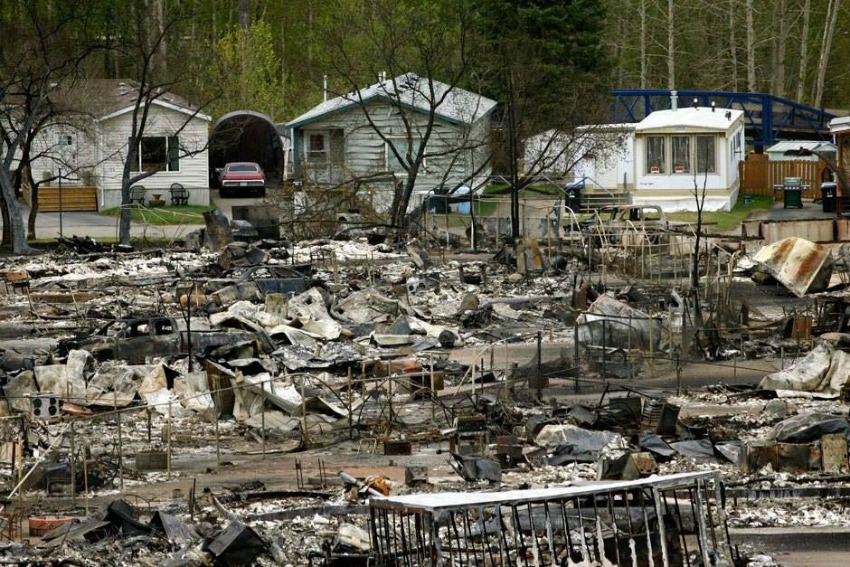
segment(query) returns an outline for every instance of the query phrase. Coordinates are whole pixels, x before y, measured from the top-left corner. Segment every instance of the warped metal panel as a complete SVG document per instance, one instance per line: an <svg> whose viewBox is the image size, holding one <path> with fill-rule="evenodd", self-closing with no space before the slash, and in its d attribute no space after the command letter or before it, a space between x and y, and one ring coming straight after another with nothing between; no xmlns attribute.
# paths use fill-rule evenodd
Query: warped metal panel
<svg viewBox="0 0 850 567"><path fill-rule="evenodd" d="M802 297L807 293L822 291L828 286L830 277L832 273L833 260L829 250L824 246L798 237L790 237L765 246L755 254L753 260L762 265L764 269L798 297Z"/></svg>

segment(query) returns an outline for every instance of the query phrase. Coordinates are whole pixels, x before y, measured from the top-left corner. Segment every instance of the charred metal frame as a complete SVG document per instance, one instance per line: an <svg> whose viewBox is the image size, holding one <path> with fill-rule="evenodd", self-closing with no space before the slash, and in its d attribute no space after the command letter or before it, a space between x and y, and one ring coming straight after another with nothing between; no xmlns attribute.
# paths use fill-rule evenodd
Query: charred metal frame
<svg viewBox="0 0 850 567"><path fill-rule="evenodd" d="M721 497L720 481L716 471L659 476L631 481L589 483L578 486L485 493L436 493L372 499L370 503L370 528L375 565L383 567L446 567L462 565L512 565L528 567L585 565L658 566L670 567L718 564L731 559L732 555Z"/></svg>

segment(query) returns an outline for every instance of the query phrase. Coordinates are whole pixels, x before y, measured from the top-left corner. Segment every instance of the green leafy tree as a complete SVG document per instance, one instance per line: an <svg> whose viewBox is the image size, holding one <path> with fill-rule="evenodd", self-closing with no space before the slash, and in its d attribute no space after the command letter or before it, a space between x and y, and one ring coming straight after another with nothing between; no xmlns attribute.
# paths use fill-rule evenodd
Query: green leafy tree
<svg viewBox="0 0 850 567"><path fill-rule="evenodd" d="M87 3L61 3L57 5L46 1L5 3L0 11L0 24L7 34L0 48L0 126L0 209L3 219L3 245L10 245L15 253L27 253L33 251L26 242L27 235L19 200L22 182L33 184L30 162L37 157L32 152L34 138L55 120L56 112L49 97L63 84L69 82L78 74L85 60L98 46L98 40L89 33L96 13L95 6Z"/></svg>
<svg viewBox="0 0 850 567"><path fill-rule="evenodd" d="M287 101L281 94L283 90L280 59L274 50L274 35L270 25L263 21L258 21L246 28L239 28L229 32L216 42L213 49L215 57L204 75L205 82L219 82L223 87L221 94L209 108L211 115L218 116L237 109L248 109L263 113L276 120L282 120L286 112Z"/></svg>
<svg viewBox="0 0 850 567"><path fill-rule="evenodd" d="M146 131L152 106L155 101L166 96L169 92L182 90L188 81L184 71L192 65L181 61L181 65L175 65L171 54L180 54L187 59L193 52L180 45L180 38L186 37L191 31L194 20L193 6L164 0L154 0L154 17L150 17L150 4L148 0L133 0L128 2L117 17L115 31L109 46L123 75L132 79L132 110L129 115L130 121L130 130L125 148L115 149L122 152L124 160L121 176L121 213L119 219L119 241L123 244L130 244L131 212L130 188L135 184L155 174L155 170L137 171L140 145ZM211 104L208 99L194 106L194 113L184 118L182 124L175 124L174 135L178 135L201 109ZM214 97L220 85L216 84L208 89L207 96ZM188 156L188 151L181 147L180 153Z"/></svg>
<svg viewBox="0 0 850 567"><path fill-rule="evenodd" d="M389 213L391 225L403 226L414 188L428 158L438 158L479 147L486 142L474 139L469 132L436 151L430 142L437 139L439 108L460 87L469 81L471 46L474 40L473 14L470 0L336 0L330 2L323 18L317 24L316 32L322 43L321 62L331 76L331 89L336 96L352 92L358 97L362 87L376 82L378 77L386 76L384 95L401 121L400 132L392 133L382 127L372 114L374 110L366 100L356 100L373 132L385 143L404 172L399 188L395 191ZM409 101L410 92L421 102L417 111L411 111ZM417 77L412 81L396 84L399 77ZM405 142L392 141L391 136L400 136Z"/></svg>
<svg viewBox="0 0 850 567"><path fill-rule="evenodd" d="M475 68L483 93L501 102L502 157L499 166L507 176L512 192L512 237L519 237L519 191L578 144L572 142L577 125L604 122L610 64L601 40L604 33L605 11L601 3L591 0L567 2L556 0L478 0L477 23L483 40ZM537 161L520 166L523 142L530 136L545 131L554 132L547 142L550 147L539 148Z"/></svg>

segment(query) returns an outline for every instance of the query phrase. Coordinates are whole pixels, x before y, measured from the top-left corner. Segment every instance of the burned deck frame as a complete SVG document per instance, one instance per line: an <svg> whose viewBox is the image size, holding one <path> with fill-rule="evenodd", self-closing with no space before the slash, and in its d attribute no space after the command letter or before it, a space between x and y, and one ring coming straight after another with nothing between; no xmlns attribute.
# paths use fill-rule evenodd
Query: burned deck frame
<svg viewBox="0 0 850 567"><path fill-rule="evenodd" d="M436 493L374 499L370 502L370 527L375 565L386 567L446 567L460 565L515 565L525 567L586 565L659 566L669 567L716 564L709 560L730 559L731 551L721 502L719 478L715 472L677 474L630 481L591 483L579 486L484 493Z"/></svg>

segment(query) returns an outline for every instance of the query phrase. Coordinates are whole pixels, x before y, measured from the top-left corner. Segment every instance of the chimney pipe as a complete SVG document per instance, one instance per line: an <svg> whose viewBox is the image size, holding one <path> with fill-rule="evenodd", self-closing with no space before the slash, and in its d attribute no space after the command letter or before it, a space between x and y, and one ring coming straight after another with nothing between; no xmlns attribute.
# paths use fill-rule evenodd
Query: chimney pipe
<svg viewBox="0 0 850 567"><path fill-rule="evenodd" d="M671 109L675 112L678 108L678 95L676 90L671 90L670 96L671 100Z"/></svg>
<svg viewBox="0 0 850 567"><path fill-rule="evenodd" d="M328 98L328 75L326 74L324 75L323 76L323 101L326 102Z"/></svg>

